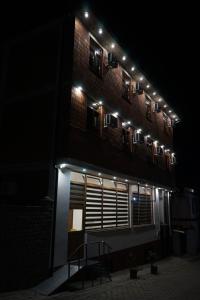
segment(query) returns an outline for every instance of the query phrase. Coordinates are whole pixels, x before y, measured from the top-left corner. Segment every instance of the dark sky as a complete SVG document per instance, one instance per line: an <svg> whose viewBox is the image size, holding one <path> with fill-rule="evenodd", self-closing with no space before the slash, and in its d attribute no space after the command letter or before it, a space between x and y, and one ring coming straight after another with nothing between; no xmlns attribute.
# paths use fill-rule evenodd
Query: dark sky
<svg viewBox="0 0 200 300"><path fill-rule="evenodd" d="M180 117L182 121L175 129L175 136L174 140L178 163L177 168L177 182L192 187L199 187L199 183L200 177L199 173L200 163L198 132L200 115L199 114L198 75L199 51L198 47L199 31L199 20L197 4L195 5L192 1L185 3L181 2L175 6L174 1L132 1L128 0L118 1L93 1L84 2L84 6L91 8L105 26L107 28L113 32L117 39L127 52L155 86ZM1 39L5 40L8 38L62 15L74 6L74 2L78 5L81 1L73 1L66 1L65 6L58 5L56 1L53 5L49 4L43 7L35 2L29 2L20 6L19 2L14 6L5 7L0 9L1 25Z"/></svg>

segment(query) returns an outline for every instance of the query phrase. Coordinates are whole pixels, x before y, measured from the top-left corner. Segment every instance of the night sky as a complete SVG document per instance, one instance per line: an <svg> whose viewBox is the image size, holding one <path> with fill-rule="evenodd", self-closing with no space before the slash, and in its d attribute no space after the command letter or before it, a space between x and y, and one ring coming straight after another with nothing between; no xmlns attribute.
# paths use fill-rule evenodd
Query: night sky
<svg viewBox="0 0 200 300"><path fill-rule="evenodd" d="M197 72L199 55L198 50L199 29L198 28L199 19L197 5L195 6L191 1L186 3L180 2L180 4L175 6L174 1L159 1L161 2L149 1L146 3L143 1L110 1L92 1L84 2L83 7L88 7L92 9L105 27L113 33L117 40L139 68L148 78L163 97L172 107L181 119L181 123L176 126L174 138L178 164L176 168L177 172L177 184L192 187L199 187L199 182L200 178L199 171L200 167L199 142L199 122L200 118L199 109L199 104L198 83L199 77ZM35 2L28 2L24 5L20 5L18 1L15 6L1 7L0 13L1 23L1 41L17 35L64 14L73 8L73 2L78 5L81 1L67 1L65 6L59 5L54 3L54 6L48 3L45 8Z"/></svg>

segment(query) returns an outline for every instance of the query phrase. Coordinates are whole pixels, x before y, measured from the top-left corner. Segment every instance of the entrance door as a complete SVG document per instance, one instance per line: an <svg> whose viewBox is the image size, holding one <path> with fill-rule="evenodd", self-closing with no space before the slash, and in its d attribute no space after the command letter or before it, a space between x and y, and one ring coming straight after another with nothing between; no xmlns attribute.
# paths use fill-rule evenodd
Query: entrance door
<svg viewBox="0 0 200 300"><path fill-rule="evenodd" d="M84 243L84 229L83 222L85 194L85 186L86 185L81 182L79 183L71 181L70 188L70 206L68 216L68 258L69 258L73 255L73 258L83 257L84 251L83 252L84 247L80 247L82 248L75 254L75 257L73 254L79 246Z"/></svg>

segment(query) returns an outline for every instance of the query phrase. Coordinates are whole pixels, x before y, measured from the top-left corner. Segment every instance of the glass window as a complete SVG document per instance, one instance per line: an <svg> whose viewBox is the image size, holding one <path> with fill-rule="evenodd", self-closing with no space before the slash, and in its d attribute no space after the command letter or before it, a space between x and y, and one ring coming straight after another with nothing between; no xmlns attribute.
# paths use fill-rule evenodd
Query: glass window
<svg viewBox="0 0 200 300"><path fill-rule="evenodd" d="M122 97L127 100L130 101L130 97L131 83L131 79L123 70L122 72Z"/></svg>
<svg viewBox="0 0 200 300"><path fill-rule="evenodd" d="M83 219L83 209L69 209L68 220L68 231L79 231L83 230L83 225L82 227Z"/></svg>
<svg viewBox="0 0 200 300"><path fill-rule="evenodd" d="M97 75L101 77L102 77L102 73L103 59L103 50L90 36L90 48L89 65L91 70Z"/></svg>
<svg viewBox="0 0 200 300"><path fill-rule="evenodd" d="M134 185L130 187L131 191L131 200L132 220L132 225L148 225L153 224L153 198L152 189L153 188L144 186L138 185Z"/></svg>

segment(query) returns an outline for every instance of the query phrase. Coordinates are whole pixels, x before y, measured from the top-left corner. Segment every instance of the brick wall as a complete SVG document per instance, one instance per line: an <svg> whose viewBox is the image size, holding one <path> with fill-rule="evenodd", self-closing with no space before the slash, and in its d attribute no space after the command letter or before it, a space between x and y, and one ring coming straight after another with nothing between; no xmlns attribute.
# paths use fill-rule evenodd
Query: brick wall
<svg viewBox="0 0 200 300"><path fill-rule="evenodd" d="M155 159L152 153L147 149L146 145L138 145L132 144L132 138L134 129L129 129L130 133L129 137L130 141L129 149L124 147L122 135L122 122L131 120L140 127L157 139L163 144L168 145L172 145L172 129L166 134L164 127L163 115L162 112L158 113L152 111L152 122L146 118L146 113L145 94L137 95L131 92L130 101L128 101L122 97L122 73L123 69L120 65L117 69L106 69L107 57L107 52L104 48L103 78L100 78L89 69L90 34L78 19L76 19L75 25L74 52L74 62L73 79L74 83L81 84L85 91L78 93L72 86L71 113L69 138L66 138L65 147L70 157L91 163L118 171L122 171L131 175L139 176L159 182L171 184L172 176L168 175L173 173L167 168L168 164L165 156L161 159ZM97 109L100 115L100 127L98 132L94 133L88 131L86 127L87 111L87 101L88 97L98 100L102 99L105 104ZM104 113L119 111L118 128L104 128L103 123ZM134 90L135 82L133 78L130 84Z"/></svg>

